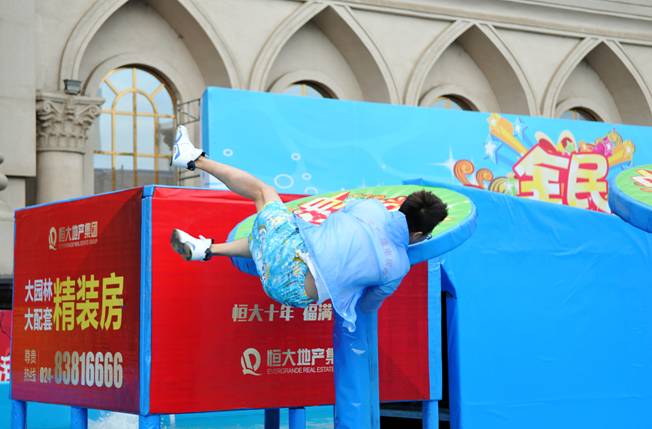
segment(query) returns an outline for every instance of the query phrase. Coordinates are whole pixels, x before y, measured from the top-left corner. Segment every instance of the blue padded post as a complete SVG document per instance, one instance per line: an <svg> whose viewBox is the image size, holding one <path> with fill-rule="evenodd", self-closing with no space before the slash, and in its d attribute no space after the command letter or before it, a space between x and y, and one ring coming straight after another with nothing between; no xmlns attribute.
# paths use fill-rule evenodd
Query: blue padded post
<svg viewBox="0 0 652 429"><path fill-rule="evenodd" d="M88 410L85 408L74 407L70 407L71 409L71 429L87 429L88 423Z"/></svg>
<svg viewBox="0 0 652 429"><path fill-rule="evenodd" d="M264 429L279 429L280 425L280 411L277 407L272 409L265 409Z"/></svg>
<svg viewBox="0 0 652 429"><path fill-rule="evenodd" d="M439 416L438 413L438 401L434 400L427 401L423 401L422 406L422 429L438 429Z"/></svg>
<svg viewBox="0 0 652 429"><path fill-rule="evenodd" d="M26 423L27 405L25 401L16 400L12 400L11 423L11 429L26 429Z"/></svg>
<svg viewBox="0 0 652 429"><path fill-rule="evenodd" d="M144 186L141 207L141 250L140 303L139 362L140 378L139 412L145 415L149 414L150 406L151 364L151 355L152 325L151 321L152 305L152 203L155 186Z"/></svg>
<svg viewBox="0 0 652 429"><path fill-rule="evenodd" d="M289 429L306 429L306 415L304 407L297 407L295 408L289 408L288 418L289 424Z"/></svg>
<svg viewBox="0 0 652 429"><path fill-rule="evenodd" d="M139 429L161 429L161 417L158 415L153 415L145 416L139 415Z"/></svg>
<svg viewBox="0 0 652 429"><path fill-rule="evenodd" d="M344 320L336 314L334 329L334 370L336 403L334 409L335 429L379 429L380 423L378 359L377 312L369 313L357 309L356 330L351 333L343 325Z"/></svg>

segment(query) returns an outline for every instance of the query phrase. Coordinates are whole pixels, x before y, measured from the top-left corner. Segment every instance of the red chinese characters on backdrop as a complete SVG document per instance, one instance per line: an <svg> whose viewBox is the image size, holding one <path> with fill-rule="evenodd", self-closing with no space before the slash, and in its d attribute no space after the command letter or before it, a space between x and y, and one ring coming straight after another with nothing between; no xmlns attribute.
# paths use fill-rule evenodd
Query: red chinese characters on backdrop
<svg viewBox="0 0 652 429"><path fill-rule="evenodd" d="M512 167L519 186L518 196L599 211L608 211L607 194L608 189L607 176L609 169L607 158L603 154L593 153L572 152L568 154L559 152L548 141L542 140L529 151Z"/></svg>
<svg viewBox="0 0 652 429"><path fill-rule="evenodd" d="M491 168L484 167L477 170L473 162L465 159L454 162L453 173L458 181L464 185L517 196L597 211L609 212L608 201L608 177L611 168L631 162L636 147L630 140L626 140L614 129L590 143L583 141L577 141L569 130L561 131L556 143L541 130L534 133L536 143L532 144L525 131L527 127L520 117L513 122L497 114L491 114L488 119L489 130L484 149L486 157L492 164ZM493 171L497 171L504 175L497 177Z"/></svg>
<svg viewBox="0 0 652 429"><path fill-rule="evenodd" d="M139 335L140 219L142 190L138 189L17 211L16 228L13 325L12 396L19 399L134 412L138 412L139 378L138 339Z"/></svg>

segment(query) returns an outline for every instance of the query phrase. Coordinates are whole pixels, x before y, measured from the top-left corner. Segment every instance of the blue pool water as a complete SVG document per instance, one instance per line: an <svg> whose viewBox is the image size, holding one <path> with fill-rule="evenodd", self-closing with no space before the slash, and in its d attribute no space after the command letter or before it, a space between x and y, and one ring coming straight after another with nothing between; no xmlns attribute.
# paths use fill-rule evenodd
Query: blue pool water
<svg viewBox="0 0 652 429"><path fill-rule="evenodd" d="M165 416L163 420L163 427L167 429L264 429L264 414L263 410L243 410L237 411L214 413L203 413ZM68 407L38 403L28 403L28 420L27 425L28 429L70 429L70 412ZM138 429L138 416L94 410L89 410L89 429ZM307 429L333 429L332 406L306 407L307 423ZM10 419L11 403L9 395L10 391L9 384L0 384L0 428L10 428ZM281 428L288 428L288 410L281 410Z"/></svg>

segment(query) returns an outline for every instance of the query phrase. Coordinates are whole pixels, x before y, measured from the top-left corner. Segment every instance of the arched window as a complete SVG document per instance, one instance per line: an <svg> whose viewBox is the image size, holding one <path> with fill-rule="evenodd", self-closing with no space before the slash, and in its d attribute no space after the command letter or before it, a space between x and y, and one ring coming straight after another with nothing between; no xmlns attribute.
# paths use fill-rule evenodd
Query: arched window
<svg viewBox="0 0 652 429"><path fill-rule="evenodd" d="M320 98L336 98L332 92L327 88L325 86L315 82L309 81L301 81L293 84L287 87L283 92L287 94L299 96L304 96Z"/></svg>
<svg viewBox="0 0 652 429"><path fill-rule="evenodd" d="M568 110L563 113L559 118L565 119L578 120L595 121L602 122L602 120L596 113L589 109L581 107L576 107Z"/></svg>
<svg viewBox="0 0 652 429"><path fill-rule="evenodd" d="M100 88L100 94L105 100L99 120L99 142L94 151L95 193L149 184L176 184L176 173L169 166L173 141L175 121L175 105L173 92L165 81L150 71L139 67L129 66L113 70L103 79Z"/></svg>
<svg viewBox="0 0 652 429"><path fill-rule="evenodd" d="M456 110L475 111L477 110L473 104L467 100L461 97L454 95L444 95L436 98L434 103L430 107L449 109L452 110Z"/></svg>

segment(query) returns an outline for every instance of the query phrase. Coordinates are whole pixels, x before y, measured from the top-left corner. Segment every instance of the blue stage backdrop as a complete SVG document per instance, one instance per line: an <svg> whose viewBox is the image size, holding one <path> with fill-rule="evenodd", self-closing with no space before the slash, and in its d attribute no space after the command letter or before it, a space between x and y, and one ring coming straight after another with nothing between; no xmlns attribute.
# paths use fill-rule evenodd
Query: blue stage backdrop
<svg viewBox="0 0 652 429"><path fill-rule="evenodd" d="M649 274L652 263L652 236L615 216L562 206L567 205L607 212L607 181L627 166L652 163L652 128L443 110L313 99L214 89L208 89L203 98L203 146L212 158L250 170L286 193L318 193L362 186L394 184L417 177L460 186L457 190L470 197L477 208L478 222L475 234L457 249L442 256L442 287L449 292L447 304L448 365L452 428L471 429L617 428L640 429L651 428L652 386L652 285ZM558 204L514 198L511 194Z"/></svg>
<svg viewBox="0 0 652 429"><path fill-rule="evenodd" d="M229 163L253 172L285 193L314 194L350 188L401 183L404 179L423 178L441 183L457 184L600 211L608 211L607 200L608 180L628 166L652 162L652 128L591 122L401 106L384 104L342 101L209 88L202 98L202 123L203 149L214 159ZM219 188L221 184L212 182L208 186Z"/></svg>

